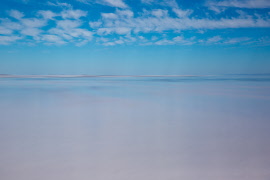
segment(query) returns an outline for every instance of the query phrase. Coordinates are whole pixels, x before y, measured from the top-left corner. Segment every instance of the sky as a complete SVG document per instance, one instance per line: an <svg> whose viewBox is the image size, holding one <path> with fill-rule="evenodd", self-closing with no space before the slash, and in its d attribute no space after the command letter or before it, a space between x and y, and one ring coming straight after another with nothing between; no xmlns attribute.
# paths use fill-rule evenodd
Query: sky
<svg viewBox="0 0 270 180"><path fill-rule="evenodd" d="M114 75L191 74L229 74L242 73L247 74L270 73L270 0L158 0L76 0L1 0L0 13L0 74L75 74Z"/></svg>

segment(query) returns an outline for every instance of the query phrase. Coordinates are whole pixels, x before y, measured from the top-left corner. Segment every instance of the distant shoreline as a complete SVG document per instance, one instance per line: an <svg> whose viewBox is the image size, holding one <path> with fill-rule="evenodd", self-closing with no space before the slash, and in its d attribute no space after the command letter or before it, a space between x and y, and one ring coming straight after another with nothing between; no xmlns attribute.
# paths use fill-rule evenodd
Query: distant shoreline
<svg viewBox="0 0 270 180"><path fill-rule="evenodd" d="M228 74L210 75L87 75L83 74L79 75L70 75L66 74L60 75L23 75L5 74L0 74L0 78L143 78L152 77L150 78L161 77L159 78L165 77L163 78L170 77L215 77L234 76L243 76L241 77L250 76L270 76L270 74L266 73L262 73L260 74Z"/></svg>
<svg viewBox="0 0 270 180"><path fill-rule="evenodd" d="M114 78L124 77L122 78L129 77L196 77L211 76L215 76L213 75L16 75L4 74L0 74L0 78L97 78L101 77L102 78L106 77L111 78L109 77L113 78L116 77Z"/></svg>

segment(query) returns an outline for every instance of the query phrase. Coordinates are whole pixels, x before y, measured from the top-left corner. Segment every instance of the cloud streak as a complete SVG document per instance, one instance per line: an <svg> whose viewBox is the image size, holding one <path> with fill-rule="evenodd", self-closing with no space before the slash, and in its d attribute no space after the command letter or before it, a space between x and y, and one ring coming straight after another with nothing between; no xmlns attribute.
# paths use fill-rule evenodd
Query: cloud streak
<svg viewBox="0 0 270 180"><path fill-rule="evenodd" d="M90 5L93 4L99 4L101 5L114 7L119 8L128 8L128 5L122 0L76 0L79 2Z"/></svg>
<svg viewBox="0 0 270 180"><path fill-rule="evenodd" d="M116 11L116 13L102 13L102 19L93 23L101 25L97 27L97 31L101 30L107 34L112 33L117 33L116 29L123 28L129 29L134 33L147 33L154 32L175 31L183 30L202 29L215 29L238 28L261 28L270 27L270 20L261 18L253 18L249 16L237 18L222 18L217 20L208 18L203 19L189 18L184 16L184 18L176 17L171 17L166 10L157 9L150 11L139 17L134 17L130 11L130 16L124 17L121 13L128 11ZM90 22L90 24L94 22ZM178 15L178 13L175 14Z"/></svg>
<svg viewBox="0 0 270 180"><path fill-rule="evenodd" d="M207 5L208 4L210 6L230 7L243 8L270 8L270 1L268 0L228 0L224 1L208 1Z"/></svg>

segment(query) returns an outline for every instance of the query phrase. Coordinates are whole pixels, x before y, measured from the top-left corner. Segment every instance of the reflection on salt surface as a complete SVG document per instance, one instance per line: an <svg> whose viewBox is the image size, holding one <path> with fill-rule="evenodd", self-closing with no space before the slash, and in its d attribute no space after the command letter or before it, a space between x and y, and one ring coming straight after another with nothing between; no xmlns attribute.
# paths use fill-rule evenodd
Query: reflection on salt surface
<svg viewBox="0 0 270 180"><path fill-rule="evenodd" d="M270 144L269 140L270 132L270 83L269 76L242 75L241 76L207 77L129 77L77 78L18 78L0 79L0 178L4 180L76 180L139 180L199 180L268 180L270 176Z"/></svg>

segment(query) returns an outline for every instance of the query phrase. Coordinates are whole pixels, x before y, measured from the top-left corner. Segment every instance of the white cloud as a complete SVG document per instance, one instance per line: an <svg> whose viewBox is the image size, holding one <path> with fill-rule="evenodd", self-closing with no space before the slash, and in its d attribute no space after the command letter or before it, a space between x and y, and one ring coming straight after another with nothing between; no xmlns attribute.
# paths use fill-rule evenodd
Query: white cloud
<svg viewBox="0 0 270 180"><path fill-rule="evenodd" d="M101 16L106 19L116 19L119 17L114 13L101 13Z"/></svg>
<svg viewBox="0 0 270 180"><path fill-rule="evenodd" d="M14 32L12 30L7 28L3 27L0 26L0 34L6 34L4 35L8 34L12 34Z"/></svg>
<svg viewBox="0 0 270 180"><path fill-rule="evenodd" d="M50 45L54 44L61 45L66 43L61 37L54 35L43 35L41 39L41 40L45 41L46 44Z"/></svg>
<svg viewBox="0 0 270 180"><path fill-rule="evenodd" d="M167 7L175 8L179 8L177 3L176 0L142 0L140 1L144 4L153 5L153 4L162 6Z"/></svg>
<svg viewBox="0 0 270 180"><path fill-rule="evenodd" d="M34 28L43 27L47 25L47 21L42 19L34 18L25 18L20 20L21 24L22 24L27 27L30 28Z"/></svg>
<svg viewBox="0 0 270 180"><path fill-rule="evenodd" d="M130 10L121 10L117 9L116 12L117 15L121 17L129 18L134 16L134 13Z"/></svg>
<svg viewBox="0 0 270 180"><path fill-rule="evenodd" d="M177 4L176 0L163 0L162 3L163 1L162 5L166 5L171 7L174 8L178 8L178 4Z"/></svg>
<svg viewBox="0 0 270 180"><path fill-rule="evenodd" d="M270 21L269 17L255 14L248 14L241 10L233 11L239 14L222 18L212 18L208 16L204 18L190 15L194 12L189 9L182 9L178 7L169 6L171 8L163 9L164 8L147 10L145 9L140 12L135 14L129 9L125 9L117 8L113 11L105 13L100 13L101 17L95 21L86 22L84 17L88 17L88 12L83 10L65 9L59 12L55 12L48 10L40 10L32 17L25 16L20 12L15 10L7 12L11 18L0 18L0 24L1 44L9 44L17 42L18 39L23 39L30 43L42 43L50 45L54 44L59 45L68 43L72 43L77 46L81 46L86 44L94 39L98 44L109 45L115 45L136 43L146 45L154 44L159 45L190 45L195 43L200 44L228 44L247 43L251 41L249 38L223 38L219 36L210 37L206 37L202 39L194 38L185 38L184 35L186 31L192 30L196 33L203 31L204 32L211 29L246 28L270 28ZM104 0L100 0L99 3L104 3Z"/></svg>
<svg viewBox="0 0 270 180"><path fill-rule="evenodd" d="M117 44L113 42L106 42L101 45L108 46L113 46Z"/></svg>
<svg viewBox="0 0 270 180"><path fill-rule="evenodd" d="M123 8L127 8L128 6L121 0L103 0L104 3L114 7Z"/></svg>
<svg viewBox="0 0 270 180"><path fill-rule="evenodd" d="M177 36L172 39L176 42L181 42L185 39L181 36Z"/></svg>
<svg viewBox="0 0 270 180"><path fill-rule="evenodd" d="M72 9L67 9L69 10L64 10L59 13L55 13L49 10L41 10L37 12L37 14L42 16L42 17L47 20L50 19L52 20L55 17L59 17L59 16L63 18L64 19L79 19L79 18L87 16L88 12L86 11L81 10L77 9L76 10Z"/></svg>
<svg viewBox="0 0 270 180"><path fill-rule="evenodd" d="M252 39L248 37L242 37L230 38L226 38L218 36L214 36L214 37L209 38L205 40L200 40L201 43L212 44L229 45L243 43L241 44L246 43L252 42L251 41Z"/></svg>
<svg viewBox="0 0 270 180"><path fill-rule="evenodd" d="M108 38L101 37L97 37L96 40L98 42L107 42L111 40Z"/></svg>
<svg viewBox="0 0 270 180"><path fill-rule="evenodd" d="M235 44L249 41L251 39L247 37L241 37L239 38L229 38L228 40L224 41L224 44Z"/></svg>
<svg viewBox="0 0 270 180"><path fill-rule="evenodd" d="M92 33L90 31L83 29L77 28L72 30L68 33L72 36L75 37L84 37L82 38L86 39L90 40L92 37Z"/></svg>
<svg viewBox="0 0 270 180"><path fill-rule="evenodd" d="M270 44L270 38L268 37L263 37L259 38L258 41L257 39L255 43L257 44L255 45L264 46L269 46Z"/></svg>
<svg viewBox="0 0 270 180"><path fill-rule="evenodd" d="M10 45L8 44L13 43L17 41L18 40L22 39L22 37L12 35L10 36L0 36L0 44L5 45Z"/></svg>
<svg viewBox="0 0 270 180"><path fill-rule="evenodd" d="M79 20L58 20L60 21L56 21L57 26L56 28L52 28L47 32L54 35L56 35L62 38L66 40L66 41L73 42L78 46L81 46L85 44L91 40L93 36L93 33L86 29L80 28L80 27L82 24L83 23Z"/></svg>
<svg viewBox="0 0 270 180"><path fill-rule="evenodd" d="M37 11L36 16L39 18L24 18L18 11L14 10L9 12L9 15L17 19L15 23L9 19L0 19L0 34L10 35L8 36L1 36L1 44L7 45L15 42L19 39L27 39L27 42L33 45L35 43L42 43L50 45L54 44L59 45L69 43L67 42L73 43L77 46L81 46L92 40L93 33L87 29L79 28L84 22L78 19L87 15L87 11L68 9L70 10L62 10L61 12L57 13L47 10ZM47 26L49 20L54 22L52 27ZM45 31L43 29L46 25L49 29Z"/></svg>
<svg viewBox="0 0 270 180"><path fill-rule="evenodd" d="M122 36L116 38L112 38L114 39L100 37L96 39L98 43L99 43L106 46L110 46L126 44L131 44L135 42L141 42L139 41L145 42L145 38L141 36L136 37L132 37L129 33L128 35Z"/></svg>
<svg viewBox="0 0 270 180"><path fill-rule="evenodd" d="M1 26L6 29L9 29L13 31L14 30L18 30L22 29L22 25L20 23L11 21L12 20L7 19L3 19L1 22Z"/></svg>
<svg viewBox="0 0 270 180"><path fill-rule="evenodd" d="M153 41L155 41L159 38L156 36L152 36L151 39Z"/></svg>
<svg viewBox="0 0 270 180"><path fill-rule="evenodd" d="M76 0L76 1L86 4L91 4L89 3L94 1L95 0Z"/></svg>
<svg viewBox="0 0 270 180"><path fill-rule="evenodd" d="M91 28L95 28L95 29L100 27L102 24L102 22L100 21L96 21L98 22L89 22L89 24Z"/></svg>
<svg viewBox="0 0 270 180"><path fill-rule="evenodd" d="M23 13L20 12L15 10L13 10L9 12L9 15L17 19L16 22L14 22L9 19L5 19L1 21L1 23L0 28L2 25L2 32L3 30L6 34L9 33L14 35L10 36L12 38L9 38L11 43L12 42L17 42L15 41L16 37L18 40L18 36L21 39L26 38L26 36L31 36L34 40L39 39L39 36L42 32L41 28L47 26L47 20L42 18L24 18ZM38 12L37 15L40 15ZM10 43L6 43L4 44L8 44ZM7 39L7 37L4 38ZM12 41L11 40L15 39Z"/></svg>
<svg viewBox="0 0 270 180"><path fill-rule="evenodd" d="M219 14L225 11L226 9L226 7L219 7L214 5L210 5L209 7L208 5L209 10L211 10L218 14Z"/></svg>
<svg viewBox="0 0 270 180"><path fill-rule="evenodd" d="M100 35L106 35L114 33L119 35L123 35L128 34L131 32L131 28L121 27L115 27L113 28L102 28L98 29L97 34Z"/></svg>
<svg viewBox="0 0 270 180"><path fill-rule="evenodd" d="M79 18L87 16L87 12L86 11L78 10L65 10L61 12L61 14L62 18L67 19L67 18L74 19L79 19Z"/></svg>
<svg viewBox="0 0 270 180"><path fill-rule="evenodd" d="M100 35L107 35L113 33L111 32L116 32L111 28L100 28L97 30L97 34Z"/></svg>
<svg viewBox="0 0 270 180"><path fill-rule="evenodd" d="M189 38L185 38L182 36L177 36L173 38L173 42L176 44L186 45L190 45L195 44L195 41L193 41L197 38L193 37Z"/></svg>
<svg viewBox="0 0 270 180"><path fill-rule="evenodd" d="M117 27L119 28L115 28L116 35L117 34L122 35L130 33L131 29L130 28L122 27Z"/></svg>
<svg viewBox="0 0 270 180"><path fill-rule="evenodd" d="M144 4L151 4L156 0L142 0L140 1Z"/></svg>
<svg viewBox="0 0 270 180"><path fill-rule="evenodd" d="M120 40L115 41L114 43L117 44L124 44L125 42L124 41L120 39Z"/></svg>
<svg viewBox="0 0 270 180"><path fill-rule="evenodd" d="M177 36L171 39L170 39L166 37L164 37L160 39L155 36L154 36L149 40L147 40L149 41L141 44L144 45L173 45L190 45L195 44L195 37L189 38L185 38L182 36Z"/></svg>
<svg viewBox="0 0 270 180"><path fill-rule="evenodd" d="M156 17L163 17L168 16L168 10L156 9L152 11L151 14Z"/></svg>
<svg viewBox="0 0 270 180"><path fill-rule="evenodd" d="M215 6L228 7L245 8L270 8L270 1L268 0L228 0L224 1L208 1L207 4L209 6Z"/></svg>
<svg viewBox="0 0 270 180"><path fill-rule="evenodd" d="M178 8L174 8L173 11L176 15L180 18L186 17L192 14L193 11L191 10L183 10Z"/></svg>
<svg viewBox="0 0 270 180"><path fill-rule="evenodd" d="M120 10L118 9L114 12L116 13L101 13L102 18L106 20L107 19L117 19L121 18L122 19L131 18L135 15L134 14L131 10Z"/></svg>
<svg viewBox="0 0 270 180"><path fill-rule="evenodd" d="M265 18L246 16L244 17L232 18L210 19L206 18L202 19L190 18L187 17L183 18L175 18L170 16L166 10L159 10L148 11L144 13L144 15L138 17L134 17L124 18L118 15L117 13L103 14L101 19L96 22L91 22L90 24L93 29L93 25L97 24L100 26L94 26L98 29L95 30L100 34L105 34L116 33L116 28L123 28L130 29L134 33L147 33L171 31L178 32L176 31L196 29L200 30L207 29L216 29L237 28L270 27L270 20Z"/></svg>
<svg viewBox="0 0 270 180"><path fill-rule="evenodd" d="M17 37L15 34L19 34L23 36L22 37L26 35L29 36L35 37L39 35L42 31L39 28L43 27L47 25L47 21L43 19L33 18L22 18L21 14L20 16L16 16L17 18L17 22L12 22L11 20L7 19L6 19L1 22L0 29L2 32L2 34L13 34L15 35L11 37ZM16 12L15 10L14 12Z"/></svg>
<svg viewBox="0 0 270 180"><path fill-rule="evenodd" d="M75 28L81 26L82 22L78 20L58 20L60 21L56 21L57 27L64 29L70 29Z"/></svg>
<svg viewBox="0 0 270 180"><path fill-rule="evenodd" d="M163 40L160 40L154 43L154 44L159 45L171 45L175 44L175 42L170 40L165 39L161 39Z"/></svg>
<svg viewBox="0 0 270 180"><path fill-rule="evenodd" d="M24 28L23 30L22 28L21 34L35 37L39 35L42 31L40 29L36 28Z"/></svg>
<svg viewBox="0 0 270 180"><path fill-rule="evenodd" d="M40 15L45 19L53 19L56 15L57 17L57 14L49 10L40 10L39 12L38 10L38 15Z"/></svg>
<svg viewBox="0 0 270 180"><path fill-rule="evenodd" d="M221 41L223 39L219 36L216 36L209 38L207 41L208 44L216 43Z"/></svg>
<svg viewBox="0 0 270 180"><path fill-rule="evenodd" d="M67 32L66 31L66 30L58 28L50 28L52 29L48 30L48 34L52 34L55 35L60 36L64 39L68 40L72 40L74 38Z"/></svg>
<svg viewBox="0 0 270 180"><path fill-rule="evenodd" d="M10 10L9 13L10 16L16 19L20 19L25 16L24 15L24 14L17 10Z"/></svg>
<svg viewBox="0 0 270 180"><path fill-rule="evenodd" d="M70 29L63 29L53 28L48 31L49 33L57 35L67 40L76 40L73 38L81 38L89 40L91 40L93 33L85 29L78 28Z"/></svg>
<svg viewBox="0 0 270 180"><path fill-rule="evenodd" d="M63 7L66 8L72 8L72 5L67 3L62 3L58 2L58 1L54 3L49 1L47 4L50 6L62 7L63 9Z"/></svg>
<svg viewBox="0 0 270 180"><path fill-rule="evenodd" d="M108 6L110 6L118 8L128 8L128 7L124 1L122 0L77 0L77 1L82 3L87 4L89 5L94 3L103 5Z"/></svg>
<svg viewBox="0 0 270 180"><path fill-rule="evenodd" d="M86 40L82 40L74 44L77 46L80 47L85 45L90 41Z"/></svg>

